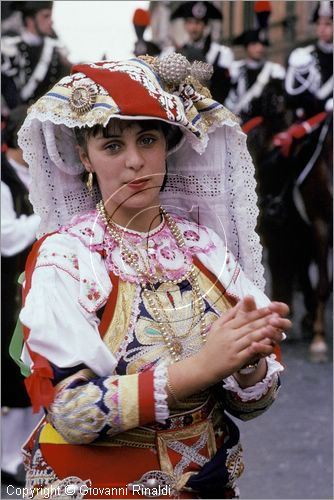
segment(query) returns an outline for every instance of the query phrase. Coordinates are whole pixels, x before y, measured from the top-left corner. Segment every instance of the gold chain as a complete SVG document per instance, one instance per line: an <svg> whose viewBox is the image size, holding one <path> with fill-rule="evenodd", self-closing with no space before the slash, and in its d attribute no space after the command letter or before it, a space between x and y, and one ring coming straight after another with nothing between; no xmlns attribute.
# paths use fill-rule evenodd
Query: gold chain
<svg viewBox="0 0 334 500"><path fill-rule="evenodd" d="M154 314L154 318L174 361L179 361L183 350L182 344L175 334L166 314L164 321L160 311L163 311L163 307L153 283L164 283L176 285L186 280L190 282L192 288L193 300L193 314L195 317L195 308L197 303L200 317L200 331L203 344L206 340L205 303L201 293L197 277L197 272L194 265L180 278L176 280L172 280L156 277L142 259L144 269L142 270L139 265L140 252L136 253L132 252L124 243L124 239L122 236L122 231L111 219L106 210L102 199L97 205L97 210L109 233L119 246L122 256L127 264L134 268L138 276L143 294ZM160 213L165 220L179 248L182 249L185 245L183 237L173 218L160 206ZM193 328L194 322L194 317L191 324L187 332L182 337L188 335ZM156 302L160 308L159 311ZM155 301L153 299L154 295Z"/></svg>

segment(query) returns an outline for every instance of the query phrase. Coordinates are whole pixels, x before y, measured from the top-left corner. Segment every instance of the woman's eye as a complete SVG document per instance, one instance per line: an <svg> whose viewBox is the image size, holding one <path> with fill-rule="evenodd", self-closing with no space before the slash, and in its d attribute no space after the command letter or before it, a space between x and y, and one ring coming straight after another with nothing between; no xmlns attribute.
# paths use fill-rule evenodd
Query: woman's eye
<svg viewBox="0 0 334 500"><path fill-rule="evenodd" d="M115 152L119 150L120 148L120 144L116 143L109 143L104 147L108 150L112 152Z"/></svg>
<svg viewBox="0 0 334 500"><path fill-rule="evenodd" d="M147 145L152 145L155 141L156 143L156 138L151 136L145 136L147 137L142 137L140 140L142 144L146 146Z"/></svg>

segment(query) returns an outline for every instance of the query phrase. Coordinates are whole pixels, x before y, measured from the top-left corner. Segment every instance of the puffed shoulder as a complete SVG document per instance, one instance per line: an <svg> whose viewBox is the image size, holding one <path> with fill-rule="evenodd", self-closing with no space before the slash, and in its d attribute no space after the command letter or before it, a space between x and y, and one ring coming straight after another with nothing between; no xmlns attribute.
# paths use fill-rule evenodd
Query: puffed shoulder
<svg viewBox="0 0 334 500"><path fill-rule="evenodd" d="M93 312L99 309L106 301L111 291L112 285L106 268L102 261L102 256L95 248L86 243L84 238L75 237L72 233L60 232L47 237L41 246L38 253L35 269L53 267L57 273L67 273L77 283L76 287L78 290L78 300L81 306L88 312ZM42 276L40 272L38 276Z"/></svg>

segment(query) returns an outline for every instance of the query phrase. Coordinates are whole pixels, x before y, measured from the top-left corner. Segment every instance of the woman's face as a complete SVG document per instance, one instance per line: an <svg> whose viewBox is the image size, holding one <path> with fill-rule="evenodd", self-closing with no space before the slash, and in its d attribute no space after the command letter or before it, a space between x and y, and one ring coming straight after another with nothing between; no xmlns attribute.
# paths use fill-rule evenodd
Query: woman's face
<svg viewBox="0 0 334 500"><path fill-rule="evenodd" d="M144 128L137 122L131 122L121 126L113 119L108 125L107 138L102 133L88 138L86 151L79 147L80 158L86 169L96 174L97 179L105 206L110 214L114 213L121 214L130 213L134 210L146 209L159 204L159 195L165 172L165 163L167 151L167 143L163 131L155 128L150 129Z"/></svg>

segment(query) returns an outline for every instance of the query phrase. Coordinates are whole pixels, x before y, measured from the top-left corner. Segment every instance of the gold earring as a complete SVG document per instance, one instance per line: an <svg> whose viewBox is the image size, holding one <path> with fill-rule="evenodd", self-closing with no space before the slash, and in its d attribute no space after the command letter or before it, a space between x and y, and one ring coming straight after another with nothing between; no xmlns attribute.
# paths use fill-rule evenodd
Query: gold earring
<svg viewBox="0 0 334 500"><path fill-rule="evenodd" d="M91 172L89 172L87 180L85 184L86 184L86 187L89 193L91 194L93 189L93 173Z"/></svg>

